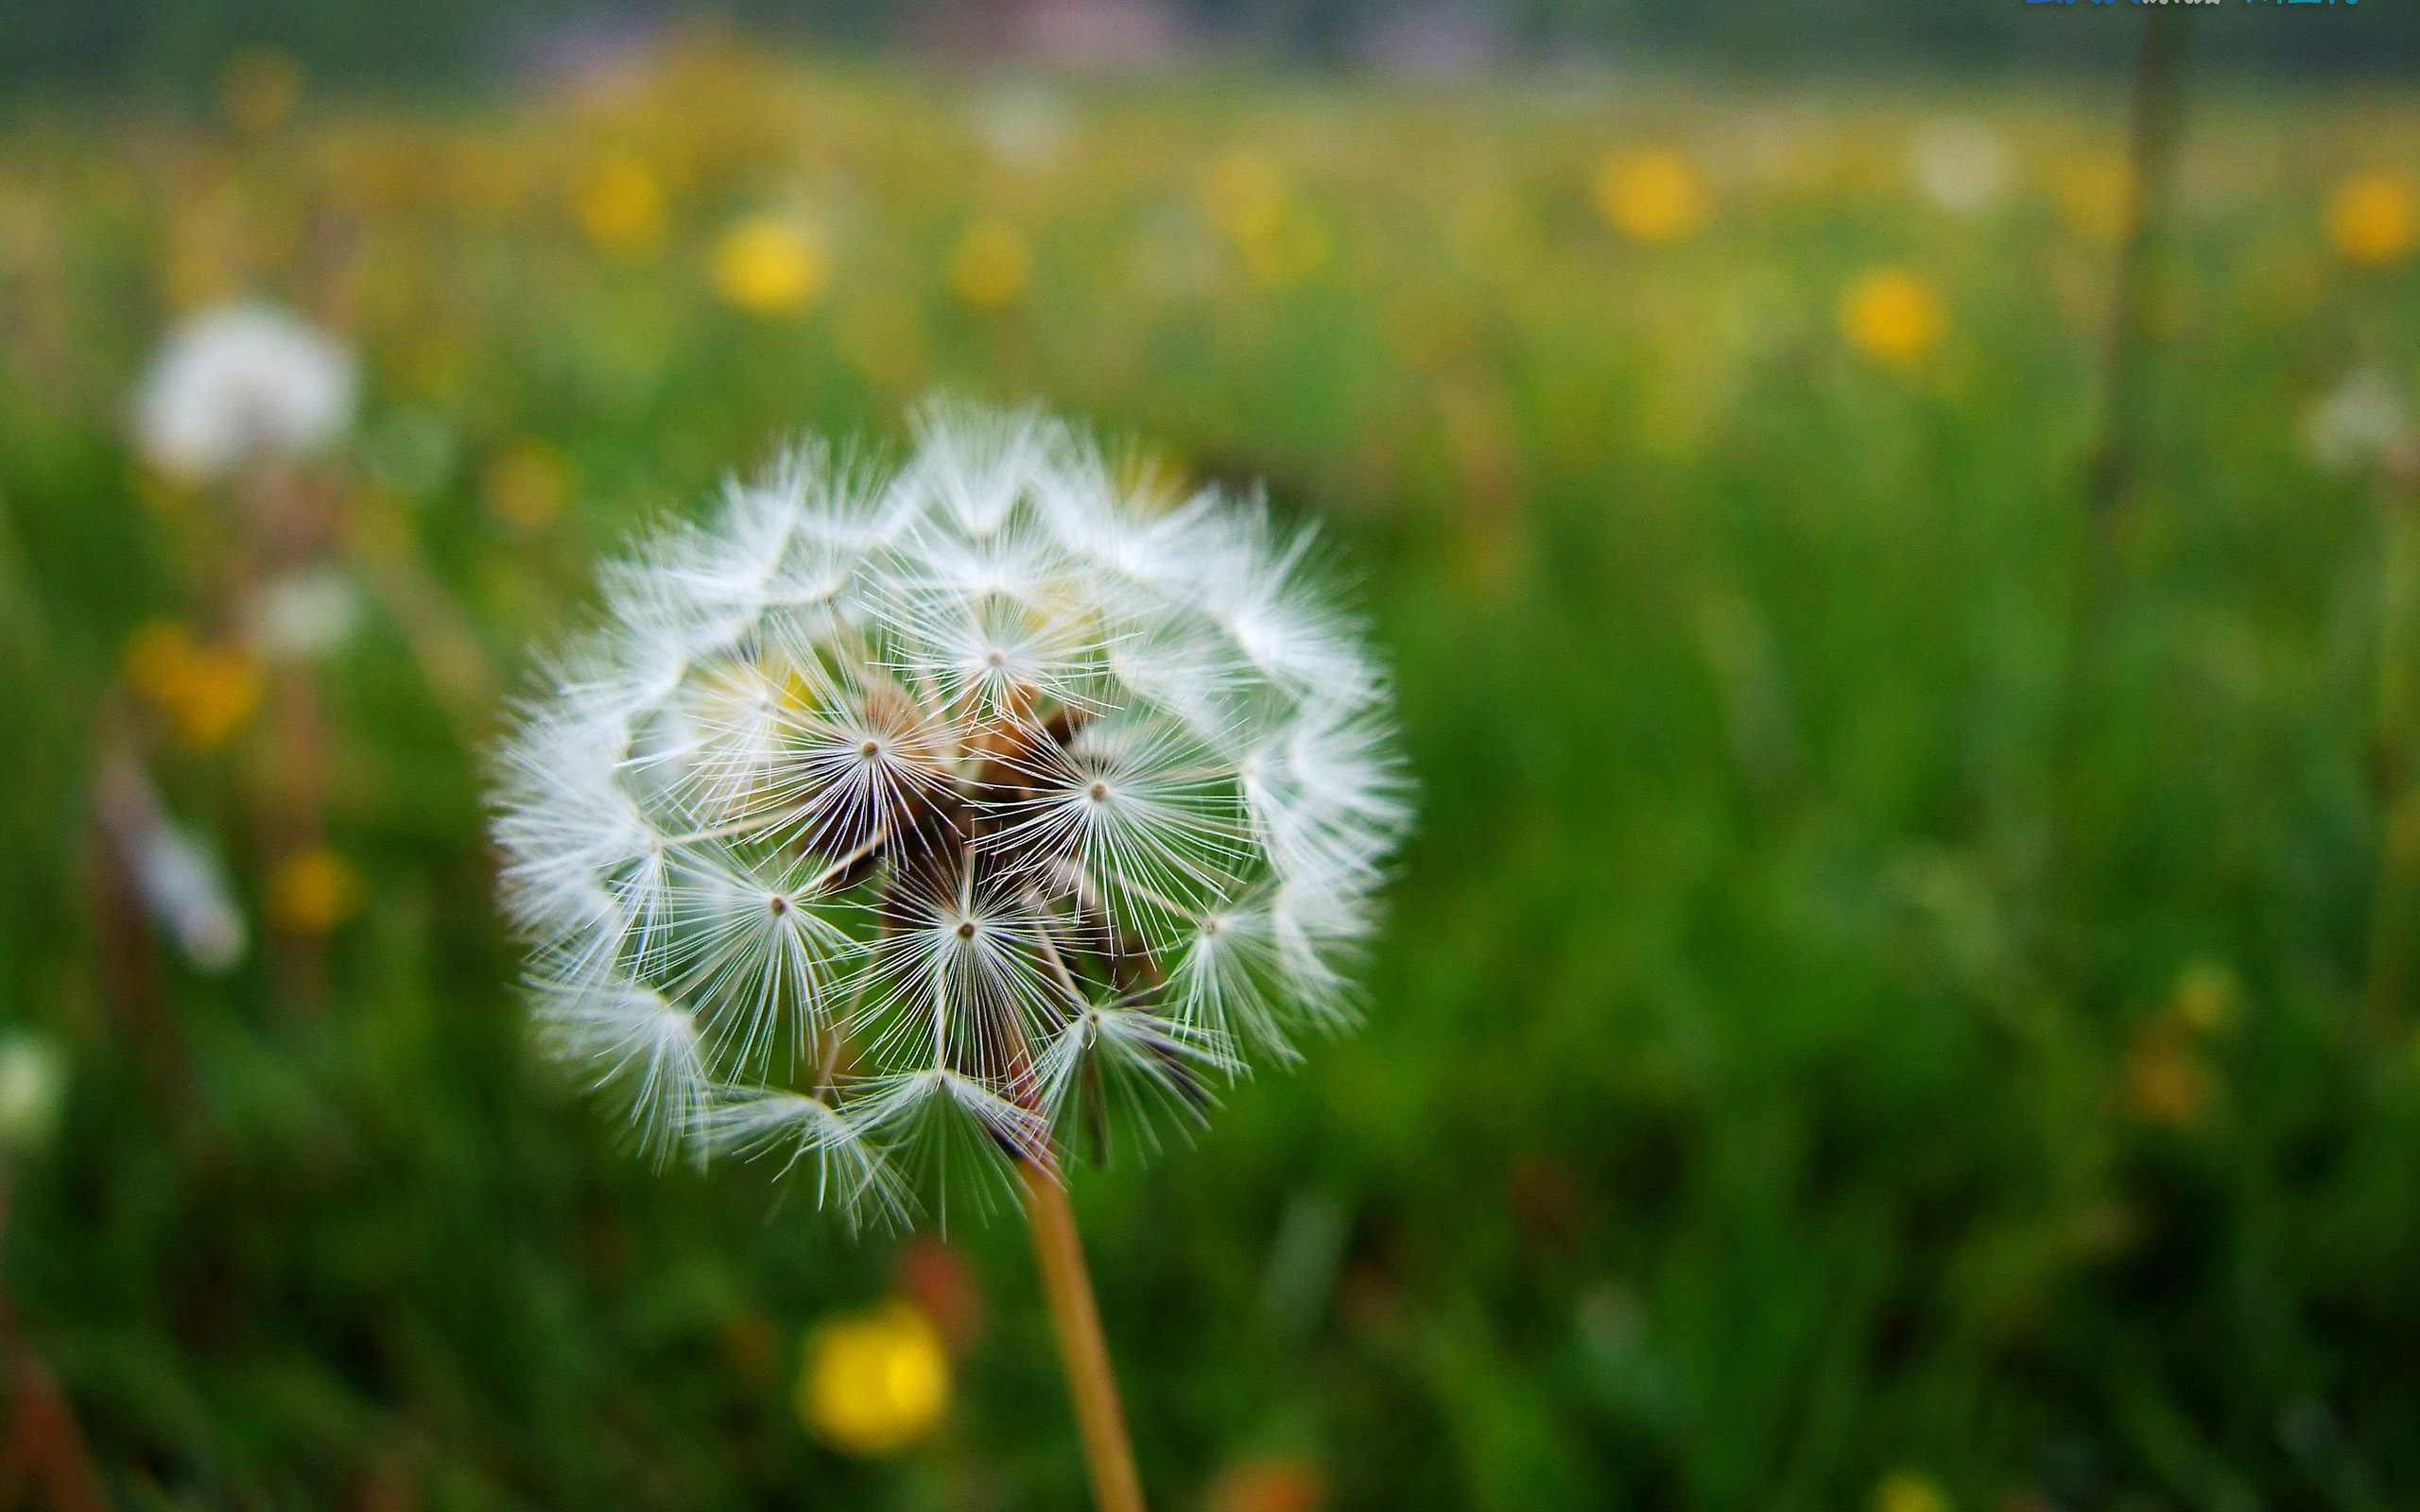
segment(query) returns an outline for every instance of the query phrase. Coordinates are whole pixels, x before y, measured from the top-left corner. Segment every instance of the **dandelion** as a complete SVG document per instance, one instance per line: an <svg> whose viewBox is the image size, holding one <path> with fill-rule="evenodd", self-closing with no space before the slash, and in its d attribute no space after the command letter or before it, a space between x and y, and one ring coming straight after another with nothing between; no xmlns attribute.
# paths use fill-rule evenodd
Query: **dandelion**
<svg viewBox="0 0 2420 1512"><path fill-rule="evenodd" d="M2325 225L2330 243L2346 261L2363 266L2380 267L2405 261L2420 244L2420 204L2409 180L2389 173L2372 173L2349 178L2337 186L2326 205Z"/></svg>
<svg viewBox="0 0 2420 1512"><path fill-rule="evenodd" d="M221 104L228 120L245 134L257 135L271 129L291 115L302 97L303 79L301 65L291 54L276 47L255 47L241 51L229 60L221 75Z"/></svg>
<svg viewBox="0 0 2420 1512"><path fill-rule="evenodd" d="M243 649L203 644L182 623L163 620L147 623L129 638L121 658L128 686L137 698L153 710L182 745L198 752L215 748L245 725L258 708L264 692L264 676L256 660Z"/></svg>
<svg viewBox="0 0 2420 1512"><path fill-rule="evenodd" d="M573 209L581 229L593 247L612 256L633 257L651 251L663 234L666 213L666 196L661 180L649 165L634 156L623 154L604 158L578 183L573 198Z"/></svg>
<svg viewBox="0 0 2420 1512"><path fill-rule="evenodd" d="M994 215L977 220L962 232L952 249L947 267L947 282L952 294L962 303L976 310L995 310L1010 304L1023 294L1030 275L1031 254L1025 237L1015 227Z"/></svg>
<svg viewBox="0 0 2420 1512"><path fill-rule="evenodd" d="M1960 215L1978 215L1996 209L2006 200L2013 177L2012 154L2003 136L1988 125L1977 120L1951 118L1929 123L1910 141L1907 159L1910 175L1924 197L1942 208Z"/></svg>
<svg viewBox="0 0 2420 1512"><path fill-rule="evenodd" d="M529 437L505 446L484 468L481 475L482 496L491 514L512 529L523 534L535 534L553 524L570 502L573 481L569 463L556 448L542 440Z"/></svg>
<svg viewBox="0 0 2420 1512"><path fill-rule="evenodd" d="M1921 1470L1898 1469L1885 1476L1877 1486L1873 1497L1873 1512L1954 1512L1954 1503L1937 1480Z"/></svg>
<svg viewBox="0 0 2420 1512"><path fill-rule="evenodd" d="M1901 267L1884 267L1870 271L1852 284L1841 297L1838 319L1843 337L1858 352L1882 365L1904 368L1912 365L1936 344L1946 327L1945 304L1935 285L1922 275Z"/></svg>
<svg viewBox="0 0 2420 1512"><path fill-rule="evenodd" d="M52 1038L37 1032L19 1029L0 1038L0 1158L16 1158L38 1152L55 1136L68 1091L69 1069L66 1054Z"/></svg>
<svg viewBox="0 0 2420 1512"><path fill-rule="evenodd" d="M847 1452L863 1456L888 1455L903 1449L928 1434L946 1411L951 1393L950 1365L940 1332L922 1310L906 1301L893 1301L868 1314L823 1322L809 1336L798 1393L798 1409L803 1421L821 1439Z"/></svg>
<svg viewBox="0 0 2420 1512"><path fill-rule="evenodd" d="M197 971L213 974L225 971L242 958L249 934L216 859L204 844L167 815L155 791L130 759L121 759L105 768L98 789L101 816L119 866L159 927Z"/></svg>
<svg viewBox="0 0 2420 1512"><path fill-rule="evenodd" d="M164 341L137 394L133 427L141 453L159 471L182 481L197 483L220 479L257 460L298 460L327 450L342 439L354 421L358 370L352 352L333 337L279 308L262 303L239 303L208 309L180 325Z"/></svg>
<svg viewBox="0 0 2420 1512"><path fill-rule="evenodd" d="M342 570L323 564L285 574L264 584L251 606L251 640L262 656L278 660L312 660L334 656L349 643L363 618L366 609L361 592Z"/></svg>
<svg viewBox="0 0 2420 1512"><path fill-rule="evenodd" d="M2302 437L2307 455L2322 471L2342 474L2370 470L2420 443L2411 404L2397 380L2378 367L2364 367L2350 372L2330 393L2310 406L2304 419Z"/></svg>
<svg viewBox="0 0 2420 1512"><path fill-rule="evenodd" d="M1601 167L1593 185L1599 214L1613 229L1634 242L1661 246L1681 240L1697 231L1709 213L1711 198L1702 174L1688 158L1676 150L1659 148L1628 151L1612 157Z"/></svg>
<svg viewBox="0 0 2420 1512"><path fill-rule="evenodd" d="M1354 1021L1353 966L1373 927L1373 900L1409 814L1383 676L1321 582L1316 538L1209 490L1178 504L1135 495L1080 434L1041 417L934 405L921 417L918 450L894 472L808 445L752 485L732 484L713 524L663 535L605 574L607 623L570 648L504 753L496 826L510 911L532 942L532 986L550 1041L599 1083L620 1086L656 1148L772 1154L808 1177L819 1198L857 1218L1023 1194L1104 1505L1129 1506L1132 1473L1062 1182L1067 1152L1150 1143L1159 1127L1201 1117L1218 1083Z"/></svg>
<svg viewBox="0 0 2420 1512"><path fill-rule="evenodd" d="M1211 1486L1206 1500L1210 1512L1320 1512L1329 1503L1327 1480L1318 1464L1297 1455L1278 1455L1243 1460L1222 1470Z"/></svg>
<svg viewBox="0 0 2420 1512"><path fill-rule="evenodd" d="M783 215L760 215L742 219L727 229L718 239L709 261L709 277L717 295L734 307L755 314L771 316L794 313L811 304L821 293L827 278L827 262L822 247L807 230Z"/></svg>
<svg viewBox="0 0 2420 1512"><path fill-rule="evenodd" d="M268 877L267 898L268 914L280 926L298 935L325 936L357 913L366 894L359 875L340 854L322 847L301 851L281 861Z"/></svg>

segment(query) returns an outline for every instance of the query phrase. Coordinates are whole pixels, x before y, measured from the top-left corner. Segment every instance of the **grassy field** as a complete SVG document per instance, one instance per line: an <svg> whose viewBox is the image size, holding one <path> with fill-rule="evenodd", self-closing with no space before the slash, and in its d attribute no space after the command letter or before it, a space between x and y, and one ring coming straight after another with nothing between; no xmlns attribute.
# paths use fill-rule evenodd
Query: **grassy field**
<svg viewBox="0 0 2420 1512"><path fill-rule="evenodd" d="M595 558L802 430L892 438L927 390L1044 402L1152 446L1174 475L1266 484L1281 512L1322 515L1393 665L1421 804L1358 1036L1236 1089L1191 1143L1078 1175L1075 1189L1149 1486L1162 1507L2118 1509L2389 1508L2420 1495L2420 1059L2407 968L2420 809L2406 799L2416 497L2372 434L2414 399L2420 103L2200 85L2149 292L2138 465L2103 530L2087 524L2112 284L2130 201L2117 93L1694 90L1607 78L1422 93L1212 78L1143 88L809 69L709 48L520 104L366 107L314 97L271 58L234 69L221 118L20 114L0 134L0 1013L65 1049L70 1090L55 1128L11 1140L8 1291L123 1507L1074 1507L1082 1473L1018 1224L954 1226L945 1251L847 1235L762 1167L651 1172L602 1109L527 1054L482 835L482 750L542 644L589 612ZM366 365L360 425L310 476L324 536L264 546L234 493L164 478L127 440L129 397L160 334L183 312L243 294L273 297L348 336ZM803 1331L906 1288L969 1315L948 1419L904 1453L856 1458L820 1445L793 1408ZM95 782L129 752L224 861L256 944L231 972L201 974L133 924L94 823ZM265 559L308 558L364 600L359 629L310 664L261 664L244 626Z"/></svg>

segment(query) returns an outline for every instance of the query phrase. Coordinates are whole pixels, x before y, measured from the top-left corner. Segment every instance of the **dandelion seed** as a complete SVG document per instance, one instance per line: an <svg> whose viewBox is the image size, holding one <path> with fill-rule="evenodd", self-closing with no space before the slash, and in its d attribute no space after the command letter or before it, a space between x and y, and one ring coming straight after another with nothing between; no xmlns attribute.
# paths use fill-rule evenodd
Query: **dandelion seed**
<svg viewBox="0 0 2420 1512"><path fill-rule="evenodd" d="M1374 895L1410 813L1383 678L1321 579L1312 539L1212 492L1172 504L1124 493L1088 438L1041 415L934 405L923 414L915 454L888 474L812 446L726 496L710 524L663 534L606 574L606 623L571 647L502 755L495 825L510 915L531 940L531 988L546 1046L627 1099L651 1145L770 1156L809 1171L820 1200L878 1222L971 1192L978 1207L1005 1189L1012 1163L1054 1173L1068 1143L1151 1143L1159 1125L1197 1120L1253 1052L1292 1059L1298 1035L1351 1022L1354 954L1373 928Z"/></svg>

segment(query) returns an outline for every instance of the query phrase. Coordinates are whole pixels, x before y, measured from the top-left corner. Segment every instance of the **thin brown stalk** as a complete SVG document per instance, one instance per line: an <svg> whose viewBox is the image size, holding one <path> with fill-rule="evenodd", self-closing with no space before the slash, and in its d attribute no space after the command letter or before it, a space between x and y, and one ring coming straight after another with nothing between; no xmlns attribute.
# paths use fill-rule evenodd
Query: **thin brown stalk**
<svg viewBox="0 0 2420 1512"><path fill-rule="evenodd" d="M1027 1214L1049 1314L1068 1383L1098 1512L1144 1512L1144 1499L1071 1205L1059 1176L1028 1159L1016 1163L1028 1196Z"/></svg>
<svg viewBox="0 0 2420 1512"><path fill-rule="evenodd" d="M2163 7L2148 15L2132 86L2129 169L2123 239L2118 257L2103 360L2099 433L2085 471L2083 561L2072 594L2062 682L2051 747L2049 811L2041 867L2048 918L2054 922L2049 953L2065 976L2074 976L2083 952L2072 920L2062 917L2062 896L2068 888L2084 826L2080 791L2094 661L2103 650L2110 609L2124 576L2124 554L2133 500L2140 480L2158 291L2157 258L2184 123L2184 79L2188 24L2182 7Z"/></svg>

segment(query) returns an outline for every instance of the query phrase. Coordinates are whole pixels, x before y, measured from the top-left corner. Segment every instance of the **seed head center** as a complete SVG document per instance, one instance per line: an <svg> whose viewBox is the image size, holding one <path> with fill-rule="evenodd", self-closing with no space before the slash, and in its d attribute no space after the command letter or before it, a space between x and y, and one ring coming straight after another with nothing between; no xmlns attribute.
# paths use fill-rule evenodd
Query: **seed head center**
<svg viewBox="0 0 2420 1512"><path fill-rule="evenodd" d="M961 939L971 939L977 932L977 925L971 919L959 921L956 929L956 935Z"/></svg>

